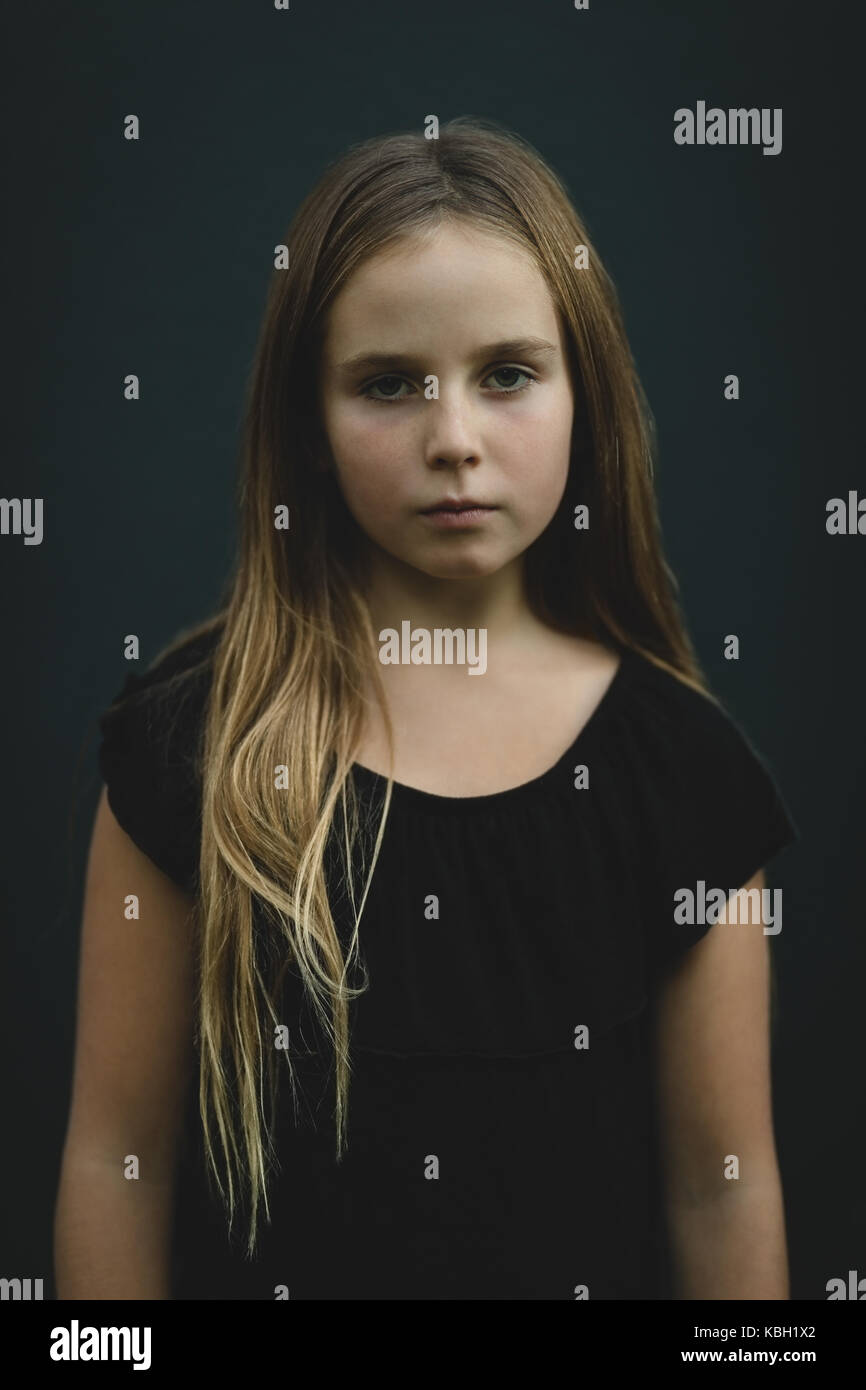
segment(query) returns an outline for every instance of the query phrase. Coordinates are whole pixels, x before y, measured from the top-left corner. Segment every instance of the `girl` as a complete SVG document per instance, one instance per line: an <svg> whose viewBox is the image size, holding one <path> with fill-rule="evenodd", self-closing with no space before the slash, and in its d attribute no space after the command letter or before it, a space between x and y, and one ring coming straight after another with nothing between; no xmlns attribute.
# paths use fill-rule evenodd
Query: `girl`
<svg viewBox="0 0 866 1390"><path fill-rule="evenodd" d="M663 555L652 484L653 433L612 285L562 185L529 144L489 122L457 119L432 140L413 133L368 141L333 166L299 210L288 237L289 264L274 275L246 407L240 560L220 612L128 682L101 720L104 793L96 816L86 888L74 1091L57 1214L58 1293L64 1298L580 1299L787 1298L785 1238L769 1096L768 914L759 912L764 865L797 834L769 773L739 728L706 690Z"/></svg>

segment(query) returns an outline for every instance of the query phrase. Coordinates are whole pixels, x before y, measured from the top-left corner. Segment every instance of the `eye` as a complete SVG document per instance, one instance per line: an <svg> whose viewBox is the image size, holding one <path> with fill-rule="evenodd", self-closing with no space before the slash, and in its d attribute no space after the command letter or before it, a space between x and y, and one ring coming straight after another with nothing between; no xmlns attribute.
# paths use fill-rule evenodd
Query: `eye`
<svg viewBox="0 0 866 1390"><path fill-rule="evenodd" d="M380 403L391 403L405 399L405 397L394 394L386 390L384 395L376 396L368 394L375 388L381 388L383 384L387 385L395 385L408 384L405 379L396 375L388 375L379 378L362 388L361 394L370 400Z"/></svg>
<svg viewBox="0 0 866 1390"><path fill-rule="evenodd" d="M387 374L360 388L360 394L369 400L381 404L399 403L408 397L398 394L400 385L411 385L405 379L395 374ZM525 378L524 384L516 385L501 384L492 391L494 395L509 396L525 390L536 383L537 379L524 369L511 366L503 366L493 370L486 379L511 375ZM375 390L383 392L376 395L370 394Z"/></svg>
<svg viewBox="0 0 866 1390"><path fill-rule="evenodd" d="M503 374L515 374L526 378L526 382L522 385L509 388L506 386L499 391L499 394L510 395L526 389L535 383L535 378L532 377L523 369L511 366L504 366L494 370L490 375L492 377L500 376Z"/></svg>

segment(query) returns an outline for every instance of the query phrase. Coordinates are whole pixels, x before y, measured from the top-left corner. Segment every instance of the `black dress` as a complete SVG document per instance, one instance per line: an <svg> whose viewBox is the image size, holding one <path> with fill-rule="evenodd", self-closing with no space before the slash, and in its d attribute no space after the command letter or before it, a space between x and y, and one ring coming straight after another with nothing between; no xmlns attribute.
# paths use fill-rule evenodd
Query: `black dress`
<svg viewBox="0 0 866 1390"><path fill-rule="evenodd" d="M680 926L674 919L674 893L679 888L736 890L798 835L771 776L737 724L708 700L633 652L625 654L607 694L575 742L544 775L501 793L453 799L396 784L380 857L361 921L360 943L371 987L352 1007L347 1154L336 1164L333 1079L326 1051L298 1057L299 1105L284 1087L275 1137L282 1168L272 1192L272 1222L252 1263L225 1236L221 1213L205 1182L195 1092L190 1097L175 1226L174 1297L200 1299L558 1299L657 1299L671 1296L654 1118L650 1038L657 983L680 954L704 935L713 919ZM196 893L200 808L193 760L208 686L211 638L198 639L142 675L132 675L101 721L100 766L115 817L142 850L190 894ZM314 1037L298 981L290 976L282 1008L291 1036ZM385 780L357 764L352 772L365 803L377 806ZM352 922L334 894L334 918L347 944ZM165 681L201 662L187 682Z"/></svg>

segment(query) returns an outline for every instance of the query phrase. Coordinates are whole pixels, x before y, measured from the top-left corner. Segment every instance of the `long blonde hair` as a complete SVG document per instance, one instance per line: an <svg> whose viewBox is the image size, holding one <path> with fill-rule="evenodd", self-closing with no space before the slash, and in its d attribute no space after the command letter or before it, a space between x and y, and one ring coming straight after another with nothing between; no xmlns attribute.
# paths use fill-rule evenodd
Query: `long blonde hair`
<svg viewBox="0 0 866 1390"><path fill-rule="evenodd" d="M214 633L213 674L203 734L200 894L197 900L199 1101L208 1165L232 1221L240 1203L249 1208L247 1254L255 1250L259 1209L270 1221L269 1178L278 1165L271 1138L280 1056L273 1039L285 971L293 963L333 1052L338 1162L345 1150L349 1075L349 1003L363 989L349 986L349 966L358 959L358 930L390 805L390 778L371 856L350 771L361 733L363 680L373 683L391 737L363 580L363 539L330 474L315 467L327 445L317 405L320 355L328 306L362 262L407 234L459 218L511 239L534 257L561 315L576 398L569 479L559 511L525 555L528 600L539 619L559 630L635 651L708 694L679 609L676 582L663 557L654 490L655 428L632 359L615 290L561 181L526 141L491 121L462 117L442 127L436 140L407 132L365 141L334 163L302 204L288 231L289 267L273 274L246 402L239 498L242 541L221 612L194 631ZM339 828L343 877L355 921L351 942L344 956L326 886L326 848L332 827ZM572 517L576 502L588 505L591 524L576 543ZM289 531L274 527L277 507L288 507ZM367 872L363 892L355 892L354 862ZM588 267L575 270L575 248L587 247ZM255 897L269 930L254 922ZM283 1050L293 1085L292 1054Z"/></svg>

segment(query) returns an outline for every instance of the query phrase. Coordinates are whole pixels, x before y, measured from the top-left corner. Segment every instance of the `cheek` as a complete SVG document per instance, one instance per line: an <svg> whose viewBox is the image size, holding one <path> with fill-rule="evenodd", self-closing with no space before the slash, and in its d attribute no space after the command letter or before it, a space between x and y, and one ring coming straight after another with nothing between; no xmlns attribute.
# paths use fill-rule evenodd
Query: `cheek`
<svg viewBox="0 0 866 1390"><path fill-rule="evenodd" d="M393 430L384 429L370 414L377 408L368 406L368 410L353 409L337 413L329 422L329 437L342 491L349 506L365 513L372 510L381 513L393 499L396 482L401 473L401 459L406 455L399 447Z"/></svg>
<svg viewBox="0 0 866 1390"><path fill-rule="evenodd" d="M530 509L544 511L552 498L555 502L562 493L567 478L570 458L573 418L573 408L569 395L565 395L554 403L547 401L517 418L517 412L511 419L504 447L508 470L517 484L531 484L527 501Z"/></svg>

